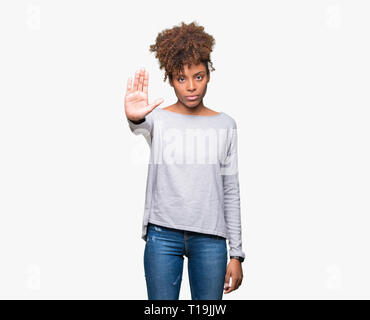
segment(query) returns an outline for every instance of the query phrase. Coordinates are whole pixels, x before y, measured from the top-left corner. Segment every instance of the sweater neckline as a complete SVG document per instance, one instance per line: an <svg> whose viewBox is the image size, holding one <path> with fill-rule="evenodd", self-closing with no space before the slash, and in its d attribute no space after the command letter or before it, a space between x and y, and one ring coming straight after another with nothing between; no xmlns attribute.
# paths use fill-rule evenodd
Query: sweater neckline
<svg viewBox="0 0 370 320"><path fill-rule="evenodd" d="M221 111L217 113L219 114L213 115L198 115L184 114L172 111L167 110L163 108L158 108L168 113L174 114L176 115L183 116L187 117L185 116L196 117L206 117L204 118L213 117L217 117L224 113Z"/></svg>

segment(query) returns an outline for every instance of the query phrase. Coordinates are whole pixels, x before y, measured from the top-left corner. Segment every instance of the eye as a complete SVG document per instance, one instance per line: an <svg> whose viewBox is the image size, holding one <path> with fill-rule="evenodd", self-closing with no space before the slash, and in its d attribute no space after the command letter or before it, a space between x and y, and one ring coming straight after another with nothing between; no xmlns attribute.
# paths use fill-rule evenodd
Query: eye
<svg viewBox="0 0 370 320"><path fill-rule="evenodd" d="M201 77L201 79L199 80L201 80L205 77L203 75L199 75L196 77ZM181 77L176 79L180 82L182 82L180 80L185 78Z"/></svg>

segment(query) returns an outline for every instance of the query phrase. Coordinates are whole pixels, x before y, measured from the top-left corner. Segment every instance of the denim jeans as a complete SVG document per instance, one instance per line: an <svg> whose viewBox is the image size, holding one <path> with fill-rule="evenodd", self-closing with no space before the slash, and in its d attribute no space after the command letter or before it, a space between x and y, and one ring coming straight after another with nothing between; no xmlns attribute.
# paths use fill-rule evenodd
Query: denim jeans
<svg viewBox="0 0 370 320"><path fill-rule="evenodd" d="M148 299L151 300L178 300L182 278L184 255L188 258L188 274L190 285L192 300L222 300L227 264L227 252L226 239L220 236L200 233L169 228L149 223L147 237L144 254L144 265Z"/></svg>

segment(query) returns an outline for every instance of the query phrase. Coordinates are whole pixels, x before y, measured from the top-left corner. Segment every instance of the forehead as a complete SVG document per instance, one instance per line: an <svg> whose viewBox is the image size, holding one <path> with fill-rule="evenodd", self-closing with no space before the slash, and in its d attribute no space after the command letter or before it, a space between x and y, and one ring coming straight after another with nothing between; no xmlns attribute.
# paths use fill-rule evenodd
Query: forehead
<svg viewBox="0 0 370 320"><path fill-rule="evenodd" d="M189 69L188 65L184 65L183 69L184 69L182 73L181 71L178 73L175 72L175 74L179 74L192 75L201 72L201 71L206 72L206 68L203 63L201 63L196 65L192 64Z"/></svg>

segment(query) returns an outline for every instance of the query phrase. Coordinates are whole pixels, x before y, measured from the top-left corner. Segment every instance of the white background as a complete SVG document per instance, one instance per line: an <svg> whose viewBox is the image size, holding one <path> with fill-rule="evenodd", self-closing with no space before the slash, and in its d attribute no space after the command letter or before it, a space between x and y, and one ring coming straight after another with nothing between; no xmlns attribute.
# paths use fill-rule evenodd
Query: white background
<svg viewBox="0 0 370 320"><path fill-rule="evenodd" d="M217 40L211 56L216 71L212 72L204 104L213 110L225 112L237 121L239 136L239 166L243 243L247 259L243 266L244 277L242 286L234 292L224 295L224 299L342 299L369 298L370 275L369 240L369 180L370 88L369 1L177 1L9 1L0 2L0 153L0 298L8 299L147 299L143 262L144 242L140 237L145 193L149 149L144 138L131 134L125 116L123 103L127 80L142 65L149 71L149 102L164 96L163 108L177 101L154 55L148 51L159 32L183 22L196 21ZM191 299L185 258L180 299Z"/></svg>

